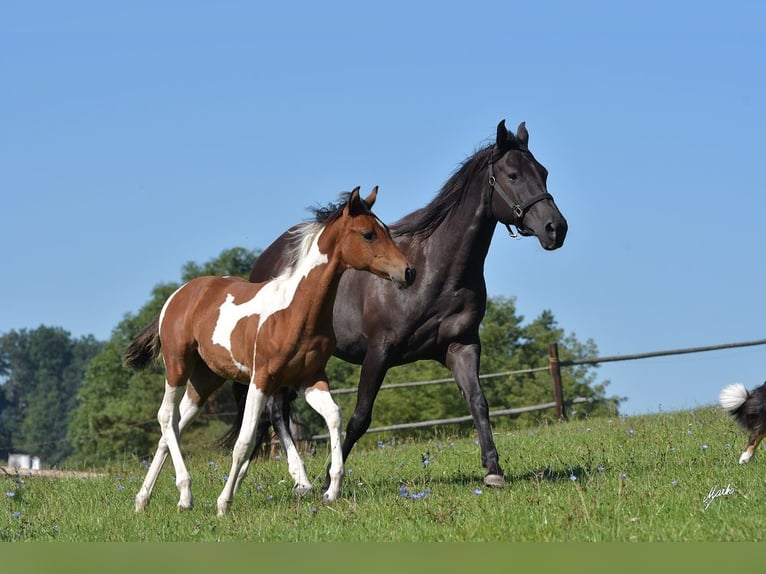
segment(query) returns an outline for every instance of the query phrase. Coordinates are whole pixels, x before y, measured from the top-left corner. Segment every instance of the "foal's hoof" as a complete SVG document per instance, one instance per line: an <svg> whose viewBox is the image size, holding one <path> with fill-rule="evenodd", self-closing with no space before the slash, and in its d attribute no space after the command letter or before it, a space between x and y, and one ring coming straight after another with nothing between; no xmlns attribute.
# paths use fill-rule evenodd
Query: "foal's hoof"
<svg viewBox="0 0 766 574"><path fill-rule="evenodd" d="M312 491L312 484L295 484L293 488L293 494L298 497L302 497Z"/></svg>
<svg viewBox="0 0 766 574"><path fill-rule="evenodd" d="M503 476L498 474L488 474L483 478L484 485L491 487L497 488L501 488L506 486L506 482Z"/></svg>

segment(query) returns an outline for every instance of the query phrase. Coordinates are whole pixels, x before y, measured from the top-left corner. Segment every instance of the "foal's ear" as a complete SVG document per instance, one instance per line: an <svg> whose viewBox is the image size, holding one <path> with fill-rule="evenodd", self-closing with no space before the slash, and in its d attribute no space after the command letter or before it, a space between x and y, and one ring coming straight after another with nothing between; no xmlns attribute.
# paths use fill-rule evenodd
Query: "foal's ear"
<svg viewBox="0 0 766 574"><path fill-rule="evenodd" d="M345 210L349 216L353 217L362 213L369 211L361 199L359 194L360 190L360 186L356 186L352 191L349 196Z"/></svg>
<svg viewBox="0 0 766 574"><path fill-rule="evenodd" d="M364 200L365 204L367 205L368 209L371 209L374 204L375 203L378 191L378 185L374 186L371 192Z"/></svg>
<svg viewBox="0 0 766 574"><path fill-rule="evenodd" d="M525 148L528 144L529 139L529 135L524 122L522 121L519 125L517 130L517 134L516 136L520 143L522 143Z"/></svg>
<svg viewBox="0 0 766 574"><path fill-rule="evenodd" d="M497 148L503 148L507 142L509 138L508 132L505 126L505 121L504 119L499 122L497 127L496 144Z"/></svg>

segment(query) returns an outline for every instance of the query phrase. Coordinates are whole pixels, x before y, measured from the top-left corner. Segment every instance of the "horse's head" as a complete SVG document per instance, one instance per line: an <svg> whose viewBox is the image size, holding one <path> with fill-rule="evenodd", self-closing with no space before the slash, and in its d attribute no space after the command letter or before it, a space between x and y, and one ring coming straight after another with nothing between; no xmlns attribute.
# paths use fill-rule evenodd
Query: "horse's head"
<svg viewBox="0 0 766 574"><path fill-rule="evenodd" d="M400 288L406 288L414 282L415 270L393 241L389 229L374 214L371 210L377 196L377 185L366 199L361 199L358 186L351 193L339 220L344 227L343 233L341 259L345 266L361 270L367 270L380 277L391 280Z"/></svg>
<svg viewBox="0 0 766 574"><path fill-rule="evenodd" d="M536 160L528 148L529 135L524 122L520 124L515 135L506 129L504 119L497 125L497 140L490 152L488 172L490 188L490 208L495 218L508 227L509 233L513 234L511 226L515 226L520 234L526 236L535 235L544 249L553 250L562 246L568 229L567 222L556 206L553 198L547 191L546 182L548 173L545 167Z"/></svg>

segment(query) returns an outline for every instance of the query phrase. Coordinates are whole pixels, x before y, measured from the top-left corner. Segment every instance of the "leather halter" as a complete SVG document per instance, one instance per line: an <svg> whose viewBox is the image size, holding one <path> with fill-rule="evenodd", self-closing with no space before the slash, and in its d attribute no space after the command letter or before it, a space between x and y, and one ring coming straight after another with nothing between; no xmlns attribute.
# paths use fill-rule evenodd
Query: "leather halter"
<svg viewBox="0 0 766 574"><path fill-rule="evenodd" d="M501 220L494 213L492 206L492 196L493 192L497 192L506 203L510 207L515 218L515 222L511 224L504 223L510 236L514 238L519 238L519 234L524 235L533 235L532 231L523 226L523 220L528 210L535 204L543 200L548 199L553 200L552 195L546 192L535 196L522 203L514 202L505 191L501 188L494 175L492 156L488 162L488 169L490 189L489 206L493 216L499 221ZM518 233L514 232L511 225L515 225L517 229Z"/></svg>

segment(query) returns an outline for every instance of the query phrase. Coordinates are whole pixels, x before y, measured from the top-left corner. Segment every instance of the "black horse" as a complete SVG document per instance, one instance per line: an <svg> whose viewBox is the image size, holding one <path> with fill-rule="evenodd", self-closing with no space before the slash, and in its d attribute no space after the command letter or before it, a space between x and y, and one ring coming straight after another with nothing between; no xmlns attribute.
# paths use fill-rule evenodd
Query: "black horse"
<svg viewBox="0 0 766 574"><path fill-rule="evenodd" d="M546 188L547 171L528 150L528 131L522 121L515 135L507 130L503 119L497 127L496 142L477 151L460 166L430 203L404 217L390 228L396 243L418 272L418 278L406 294L368 274L350 270L342 276L334 309L334 328L337 339L336 356L348 362L362 365L355 410L348 422L342 449L344 462L356 442L369 428L374 403L388 368L424 359L437 360L451 371L468 406L478 433L486 485L499 487L505 484L491 430L486 399L478 380L481 346L478 328L485 313L487 296L483 267L497 223L504 223L511 235L536 236L544 250L555 250L563 245L568 225ZM289 258L289 230L262 252L251 270L250 281L262 281L281 272ZM273 396L269 417L263 417L255 439L261 443L271 423L283 444L292 443L289 428L289 394ZM230 432L221 439L224 445L237 435L243 407ZM246 386L233 385L238 404L242 405Z"/></svg>

